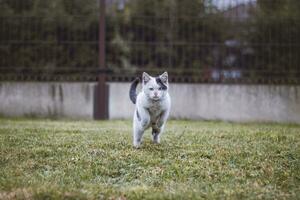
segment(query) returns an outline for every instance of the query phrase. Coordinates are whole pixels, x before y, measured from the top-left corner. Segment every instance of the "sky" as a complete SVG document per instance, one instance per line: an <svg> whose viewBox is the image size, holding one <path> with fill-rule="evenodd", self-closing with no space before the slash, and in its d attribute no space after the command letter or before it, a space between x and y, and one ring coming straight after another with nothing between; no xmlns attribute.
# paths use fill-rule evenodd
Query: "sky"
<svg viewBox="0 0 300 200"><path fill-rule="evenodd" d="M226 8L234 6L241 3L255 2L257 0L212 0L213 4L214 4L220 9L226 9ZM125 4L128 0L117 0L119 8L121 11L124 8ZM112 2L114 1L112 0L111 0Z"/></svg>
<svg viewBox="0 0 300 200"><path fill-rule="evenodd" d="M216 5L217 5L218 8L222 9L237 5L237 4L244 3L253 2L257 0L212 0L212 2Z"/></svg>

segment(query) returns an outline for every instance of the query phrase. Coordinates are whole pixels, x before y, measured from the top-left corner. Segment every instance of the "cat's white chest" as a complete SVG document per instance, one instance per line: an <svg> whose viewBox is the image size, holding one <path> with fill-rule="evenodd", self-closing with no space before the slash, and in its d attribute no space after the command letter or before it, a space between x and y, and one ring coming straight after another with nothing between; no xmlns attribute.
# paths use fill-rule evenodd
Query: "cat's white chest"
<svg viewBox="0 0 300 200"><path fill-rule="evenodd" d="M160 117L163 111L163 103L161 102L157 102L155 103L150 106L149 107L148 109L150 117L150 120L152 124L157 122L157 121Z"/></svg>
<svg viewBox="0 0 300 200"><path fill-rule="evenodd" d="M149 110L150 115L159 115L160 114L162 110L162 106L160 102L156 102L158 103L155 103L150 106L149 106L148 110Z"/></svg>

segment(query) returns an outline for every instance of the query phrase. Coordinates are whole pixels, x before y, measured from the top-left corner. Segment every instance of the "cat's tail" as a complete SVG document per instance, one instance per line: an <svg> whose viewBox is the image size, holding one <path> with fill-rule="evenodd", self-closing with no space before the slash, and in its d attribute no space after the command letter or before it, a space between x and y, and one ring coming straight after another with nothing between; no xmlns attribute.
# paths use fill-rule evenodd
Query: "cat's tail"
<svg viewBox="0 0 300 200"><path fill-rule="evenodd" d="M140 81L139 77L138 79L137 77L131 84L129 94L130 99L133 103L134 105L136 102L137 95L136 92L136 88L138 84Z"/></svg>

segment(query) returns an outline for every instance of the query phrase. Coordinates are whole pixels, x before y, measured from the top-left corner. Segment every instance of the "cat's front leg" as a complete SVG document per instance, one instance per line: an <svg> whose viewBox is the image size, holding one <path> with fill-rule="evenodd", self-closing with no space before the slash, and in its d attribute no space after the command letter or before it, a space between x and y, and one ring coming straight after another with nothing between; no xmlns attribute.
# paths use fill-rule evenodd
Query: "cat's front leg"
<svg viewBox="0 0 300 200"><path fill-rule="evenodd" d="M140 148L141 143L143 134L144 132L145 131L141 129L138 125L139 124L135 124L134 126L133 135L133 146L136 148Z"/></svg>
<svg viewBox="0 0 300 200"><path fill-rule="evenodd" d="M137 108L135 113L134 120L134 127L133 140L133 144L135 148L139 148L141 144L142 140L142 136L143 136L145 130L149 127L150 121L150 115L148 111L144 108L138 107L140 108Z"/></svg>
<svg viewBox="0 0 300 200"><path fill-rule="evenodd" d="M159 128L157 126L153 126L155 127L152 127L152 138L154 143L159 144L160 142L160 135L164 127L165 126L163 126Z"/></svg>
<svg viewBox="0 0 300 200"><path fill-rule="evenodd" d="M153 131L152 129L153 142L156 143L160 143L160 136L164 129L164 127L168 117L168 113L167 111L163 111L157 120L156 125L152 127Z"/></svg>

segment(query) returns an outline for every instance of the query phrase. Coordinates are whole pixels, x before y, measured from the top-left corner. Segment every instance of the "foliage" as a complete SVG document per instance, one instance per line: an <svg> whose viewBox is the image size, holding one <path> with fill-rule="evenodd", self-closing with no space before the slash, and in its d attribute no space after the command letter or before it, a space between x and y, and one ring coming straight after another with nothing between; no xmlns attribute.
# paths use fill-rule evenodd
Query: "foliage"
<svg viewBox="0 0 300 200"><path fill-rule="evenodd" d="M287 72L295 76L299 71L300 58L298 54L300 25L300 4L298 0L257 0L255 8L248 20L239 19L241 14L237 7L226 10L221 10L213 4L211 0L129 0L122 9L118 5L118 1L108 1L106 13L106 40L107 66L118 74L140 70L157 68L190 76L195 72L208 73L212 70L236 69L248 72L268 72L260 74L266 78L276 72ZM98 68L98 38L99 4L97 0L84 1L80 0L54 0L50 1L38 0L2 0L0 6L0 65L0 69L5 67L13 70L17 68L60 69L81 69L86 70ZM229 41L237 42L236 47L229 47L225 44ZM234 16L226 17L226 13L230 13L230 9ZM234 58L235 62L229 60Z"/></svg>
<svg viewBox="0 0 300 200"><path fill-rule="evenodd" d="M258 9L256 13L253 32L249 34L250 41L253 45L258 64L255 66L261 69L283 72L293 72L298 71L299 67L300 59L298 55L300 42L299 36L300 32L300 13L299 15L300 3L298 0L280 0L274 1L262 0L258 0ZM268 62L265 62L265 57L268 56Z"/></svg>
<svg viewBox="0 0 300 200"><path fill-rule="evenodd" d="M218 42L222 41L224 26L220 16L214 15L205 15L206 11L203 0L193 1L166 0L154 2L150 0L140 1L133 0L128 2L123 10L118 10L117 5L109 5L107 11L107 58L109 67L116 68L149 67L196 67L203 62L210 66L210 57L211 48L195 48L195 44L211 41ZM0 38L6 45L0 50L3 57L8 58L0 66L21 67L97 67L98 11L97 1L76 1L64 0L44 1L40 0L12 1L4 0L0 8L2 19L3 27L8 26L8 29L1 29ZM200 34L204 30L208 35Z"/></svg>
<svg viewBox="0 0 300 200"><path fill-rule="evenodd" d="M146 133L142 148L138 150L132 149L131 126L130 121L64 121L16 119L0 119L0 199L150 199L297 199L300 194L300 154L299 150L300 138L300 127L296 125L264 124L236 124L216 122L172 121L168 123L160 145L154 145L150 140L150 132Z"/></svg>
<svg viewBox="0 0 300 200"><path fill-rule="evenodd" d="M175 0L166 0L154 2L150 0L140 1L131 0L126 7L128 14L124 17L124 12L119 13L118 22L122 21L122 16L126 19L121 25L122 27L121 33L123 39L129 44L131 52L130 63L140 68L153 67L172 68L169 70L176 68L203 68L204 64L211 67L212 63L210 58L213 48L206 46L199 48L199 44L211 42L217 43L223 41L224 37L225 24L221 16L216 14L209 14L203 0L194 1L194 0L183 1Z"/></svg>
<svg viewBox="0 0 300 200"><path fill-rule="evenodd" d="M94 31L98 29L97 6L96 1L88 1L89 3L83 1L57 0L48 1L40 0L2 0L0 10L0 18L2 25L0 32L0 40L2 44L0 50L1 57L2 57L0 66L4 67L17 68L24 67L31 68L80 67L84 66L86 67L97 66L97 33Z"/></svg>

